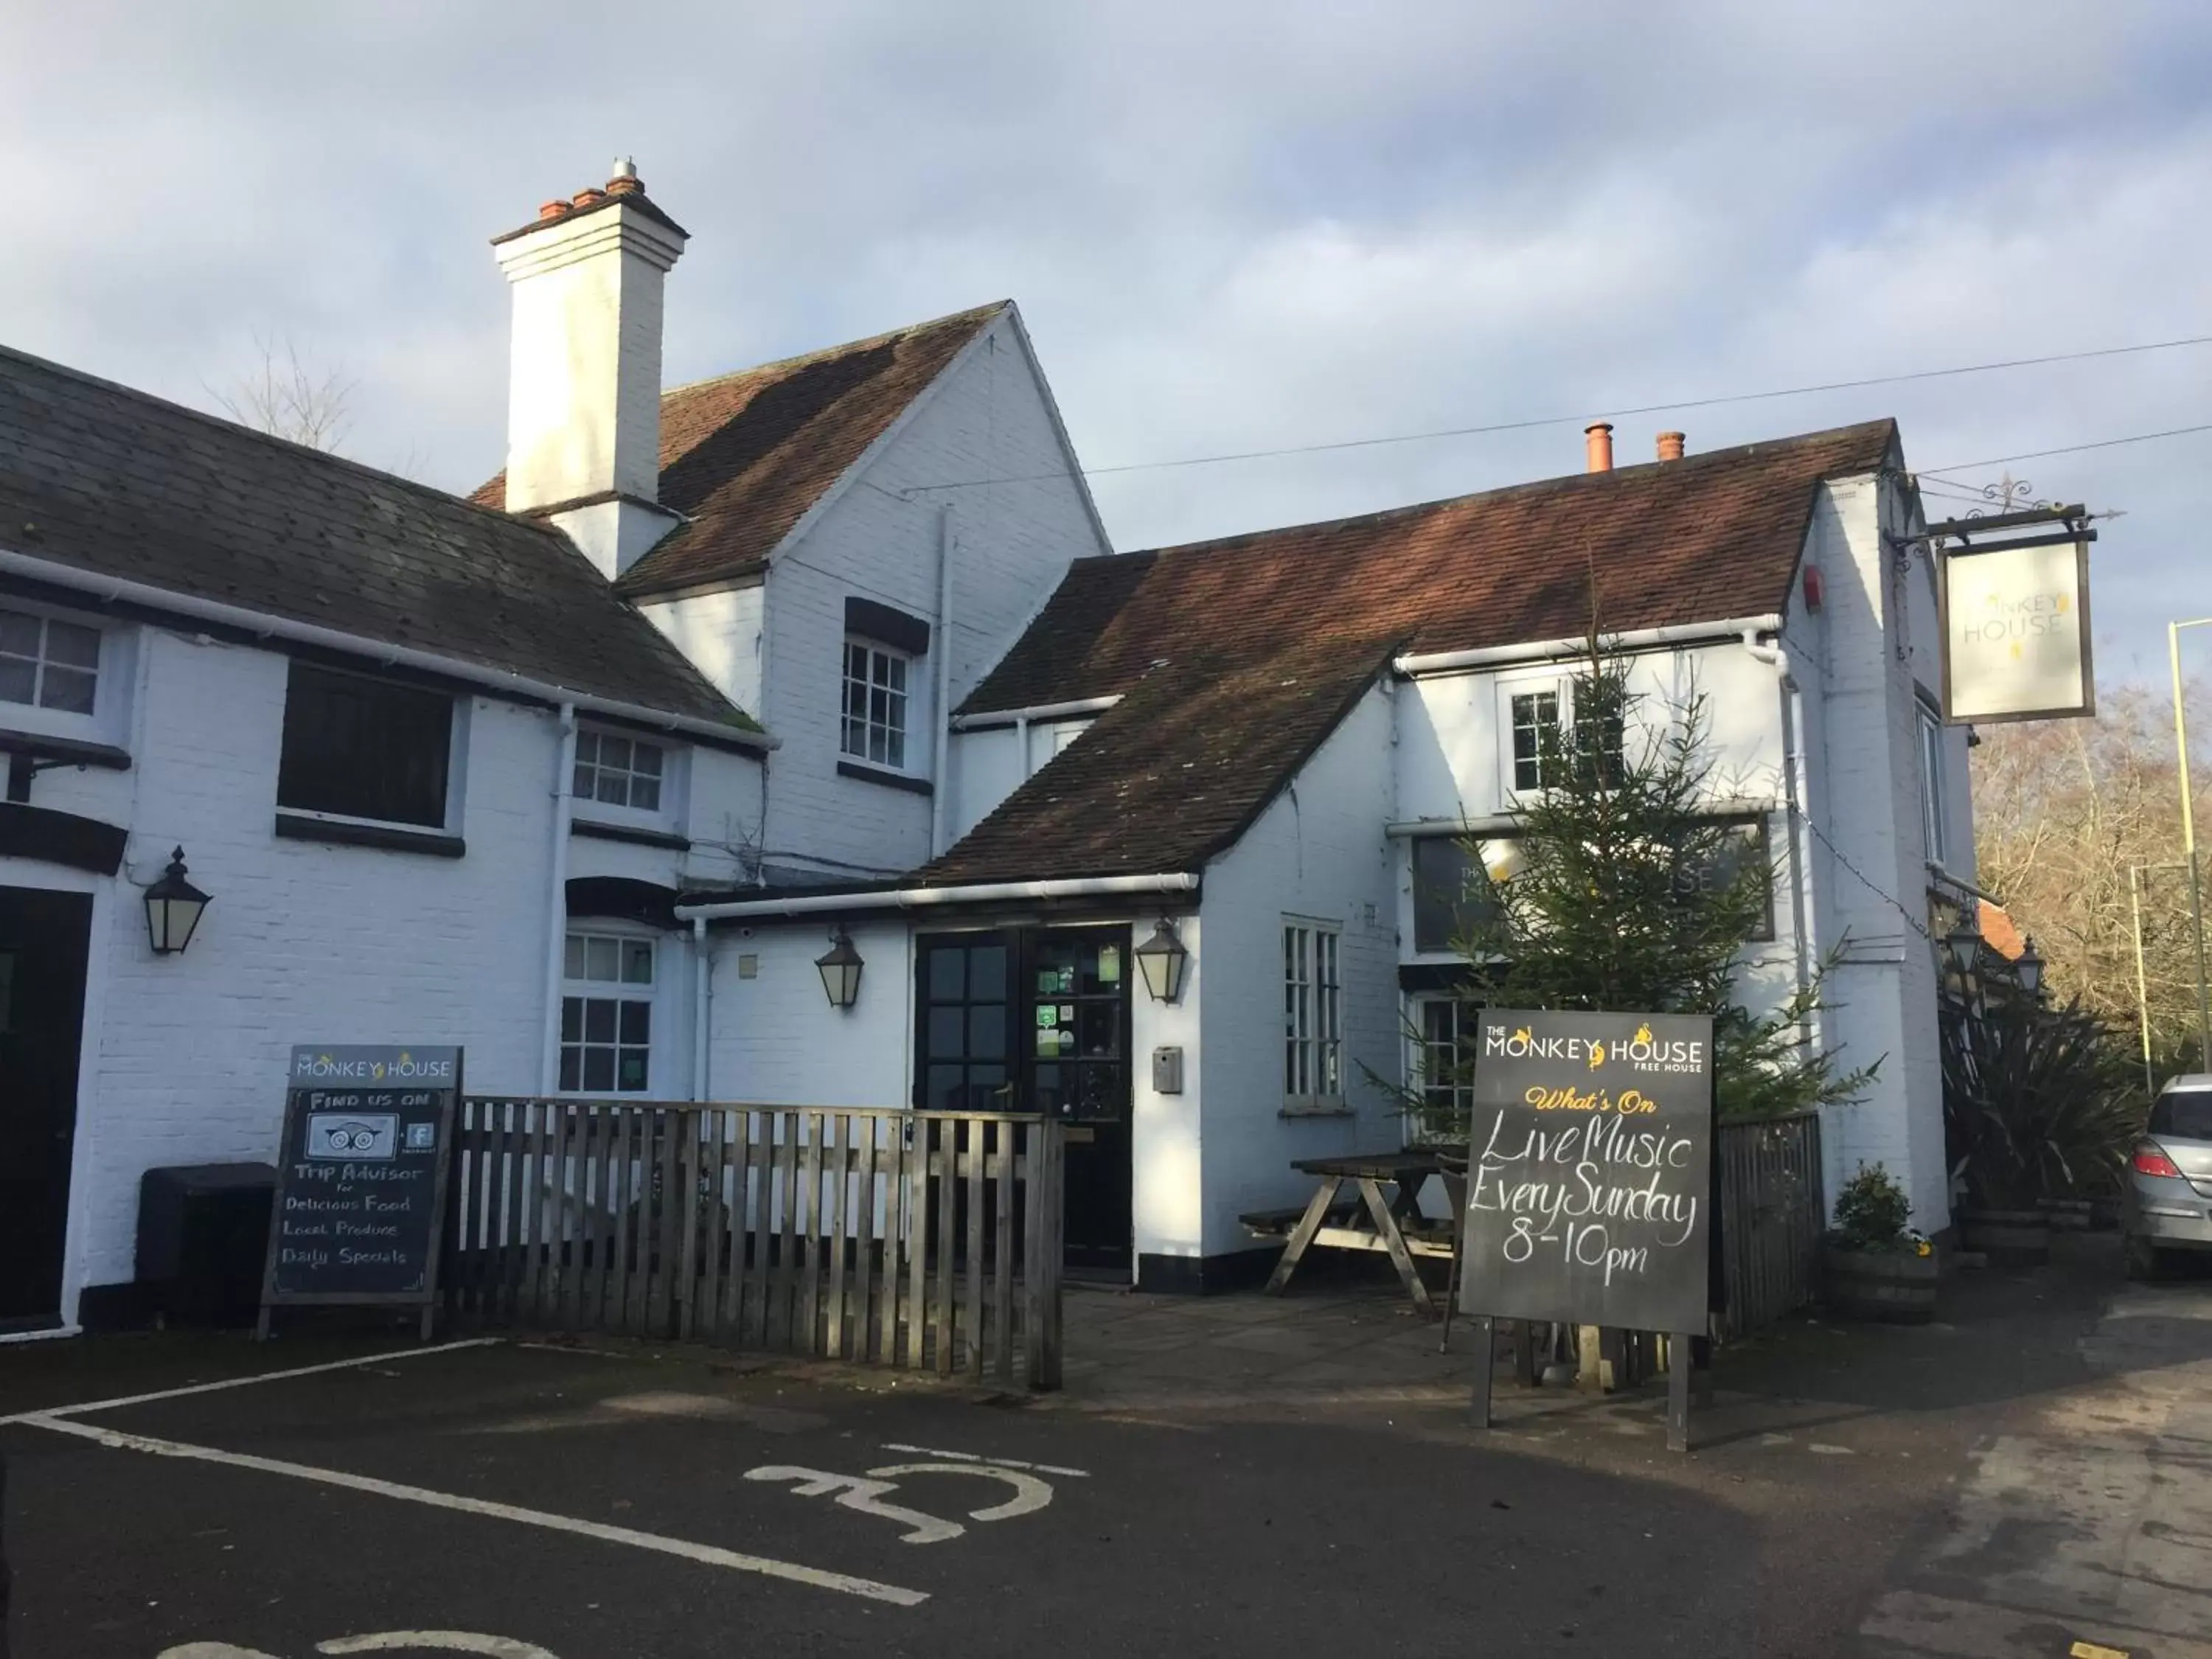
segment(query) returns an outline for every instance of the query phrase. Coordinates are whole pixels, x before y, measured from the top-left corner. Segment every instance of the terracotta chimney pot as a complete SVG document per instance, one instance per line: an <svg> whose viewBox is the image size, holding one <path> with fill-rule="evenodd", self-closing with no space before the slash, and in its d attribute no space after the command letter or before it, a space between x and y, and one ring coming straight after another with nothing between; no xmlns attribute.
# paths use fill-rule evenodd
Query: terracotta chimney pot
<svg viewBox="0 0 2212 1659"><path fill-rule="evenodd" d="M1585 428L1587 461L1587 471L1593 473L1611 471L1613 466L1612 432L1612 422L1598 422Z"/></svg>
<svg viewBox="0 0 2212 1659"><path fill-rule="evenodd" d="M1660 462L1679 461L1685 457L1686 434L1678 430L1661 431L1656 437L1656 458Z"/></svg>
<svg viewBox="0 0 2212 1659"><path fill-rule="evenodd" d="M566 199L556 198L542 203L538 211L538 217L542 220L550 220L561 217L569 210L570 204Z"/></svg>
<svg viewBox="0 0 2212 1659"><path fill-rule="evenodd" d="M605 191L597 187L588 187L577 192L572 199L574 206L578 208L588 207L605 198Z"/></svg>

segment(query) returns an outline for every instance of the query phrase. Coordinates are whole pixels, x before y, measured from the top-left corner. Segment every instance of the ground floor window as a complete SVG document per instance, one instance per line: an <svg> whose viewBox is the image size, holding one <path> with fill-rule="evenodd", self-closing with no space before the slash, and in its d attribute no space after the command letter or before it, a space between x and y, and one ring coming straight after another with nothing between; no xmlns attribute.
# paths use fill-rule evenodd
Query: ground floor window
<svg viewBox="0 0 2212 1659"><path fill-rule="evenodd" d="M1286 1104L1292 1107L1336 1105L1342 1101L1341 991L1339 968L1340 931L1325 924L1286 919L1284 926L1285 1092Z"/></svg>
<svg viewBox="0 0 2212 1659"><path fill-rule="evenodd" d="M647 1093L652 1087L651 1051L656 949L653 939L572 930L566 938L558 1085L564 1093Z"/></svg>
<svg viewBox="0 0 2212 1659"><path fill-rule="evenodd" d="M1413 1049L1410 1085L1422 1108L1419 1128L1441 1130L1443 1126L1463 1121L1472 1108L1472 1087L1465 1068L1474 1032L1476 1012L1456 997L1442 995L1415 998L1412 1008L1411 1033Z"/></svg>

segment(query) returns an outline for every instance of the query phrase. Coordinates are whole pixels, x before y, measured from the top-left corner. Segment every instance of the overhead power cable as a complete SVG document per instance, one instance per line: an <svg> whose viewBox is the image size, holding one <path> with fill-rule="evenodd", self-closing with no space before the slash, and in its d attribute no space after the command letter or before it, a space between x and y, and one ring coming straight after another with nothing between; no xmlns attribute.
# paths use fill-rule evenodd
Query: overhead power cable
<svg viewBox="0 0 2212 1659"><path fill-rule="evenodd" d="M1931 476L1972 471L2012 463L2094 451L2203 433L2212 432L2212 422L2154 432L2054 447L1936 468L1917 469L1918 474Z"/></svg>

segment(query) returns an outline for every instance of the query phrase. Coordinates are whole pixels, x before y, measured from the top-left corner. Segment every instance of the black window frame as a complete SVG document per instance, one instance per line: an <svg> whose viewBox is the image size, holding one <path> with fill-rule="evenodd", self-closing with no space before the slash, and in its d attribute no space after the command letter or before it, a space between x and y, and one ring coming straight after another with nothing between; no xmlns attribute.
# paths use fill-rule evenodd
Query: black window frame
<svg viewBox="0 0 2212 1659"><path fill-rule="evenodd" d="M352 672L295 658L289 662L276 786L279 810L345 821L439 831L447 829L452 803L456 695L408 681Z"/></svg>

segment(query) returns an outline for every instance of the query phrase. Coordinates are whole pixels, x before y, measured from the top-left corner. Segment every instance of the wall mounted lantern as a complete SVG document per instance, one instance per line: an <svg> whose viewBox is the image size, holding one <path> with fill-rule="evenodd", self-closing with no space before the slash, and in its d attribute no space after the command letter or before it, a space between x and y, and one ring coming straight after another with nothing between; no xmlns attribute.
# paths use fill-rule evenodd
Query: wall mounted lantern
<svg viewBox="0 0 2212 1659"><path fill-rule="evenodd" d="M831 948L816 961L829 1002L836 1009L849 1009L855 1003L864 962L842 925L835 933Z"/></svg>
<svg viewBox="0 0 2212 1659"><path fill-rule="evenodd" d="M2012 963L2012 969L2021 990L2032 999L2040 994L2045 963L2030 934L2026 939L2022 955Z"/></svg>
<svg viewBox="0 0 2212 1659"><path fill-rule="evenodd" d="M1153 934L1132 952L1148 992L1156 1001L1172 1004L1180 999L1190 955L1179 939L1172 922L1164 917L1158 923Z"/></svg>
<svg viewBox="0 0 2212 1659"><path fill-rule="evenodd" d="M1967 980L1978 968L1983 941L1981 934L1970 922L1962 920L1961 923L1944 936L1942 942L1948 967L1964 981Z"/></svg>
<svg viewBox="0 0 2212 1659"><path fill-rule="evenodd" d="M144 890L143 895L150 945L156 955L180 954L185 950L210 896L190 884L181 847L177 847L163 875Z"/></svg>

